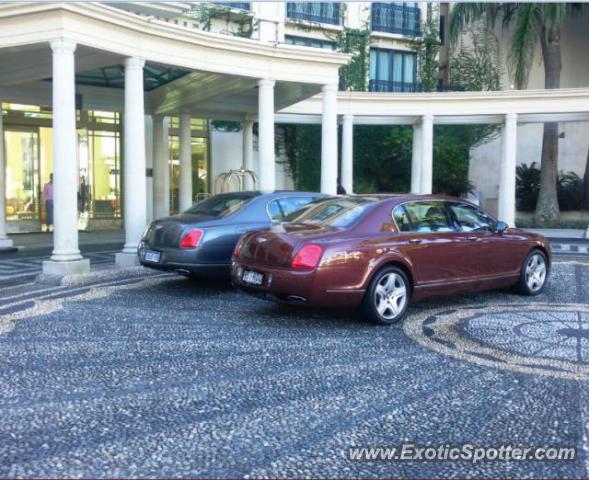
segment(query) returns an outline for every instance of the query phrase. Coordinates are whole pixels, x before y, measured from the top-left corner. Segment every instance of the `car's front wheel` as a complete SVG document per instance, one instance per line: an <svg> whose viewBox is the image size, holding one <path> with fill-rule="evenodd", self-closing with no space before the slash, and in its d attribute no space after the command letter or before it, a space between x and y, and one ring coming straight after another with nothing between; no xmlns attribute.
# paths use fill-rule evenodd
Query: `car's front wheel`
<svg viewBox="0 0 589 480"><path fill-rule="evenodd" d="M406 275L401 269L395 266L389 266L382 269L373 277L365 296L362 306L362 308L368 320L379 325L388 325L399 322L405 317L409 301L410 285Z"/></svg>
<svg viewBox="0 0 589 480"><path fill-rule="evenodd" d="M518 284L518 289L521 294L532 296L540 294L544 290L548 275L548 268L546 256L541 250L533 249L527 256L523 263Z"/></svg>

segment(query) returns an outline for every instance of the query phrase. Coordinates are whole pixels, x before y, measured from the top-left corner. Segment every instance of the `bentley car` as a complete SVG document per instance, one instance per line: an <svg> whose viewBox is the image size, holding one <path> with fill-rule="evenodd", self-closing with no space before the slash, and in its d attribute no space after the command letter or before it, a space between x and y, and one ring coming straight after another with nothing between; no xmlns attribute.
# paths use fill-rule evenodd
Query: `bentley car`
<svg viewBox="0 0 589 480"><path fill-rule="evenodd" d="M464 200L448 197L409 195L392 196L343 196L313 202L281 224L265 231L251 232L241 238L233 253L231 278L234 285L248 293L288 303L325 307L361 307L367 319L379 324L391 324L404 318L410 300L462 292L514 287L524 295L537 295L544 289L551 264L550 244L543 236L509 227L480 208Z"/></svg>
<svg viewBox="0 0 589 480"><path fill-rule="evenodd" d="M312 201L324 196L318 193L298 192L276 192L269 194L262 194L256 191L248 191L215 195L197 203L183 213L154 221L147 228L138 247L138 254L141 265L155 269L173 271L186 276L215 275L228 275L232 252L240 236L250 230L269 227L281 221L288 215Z"/></svg>

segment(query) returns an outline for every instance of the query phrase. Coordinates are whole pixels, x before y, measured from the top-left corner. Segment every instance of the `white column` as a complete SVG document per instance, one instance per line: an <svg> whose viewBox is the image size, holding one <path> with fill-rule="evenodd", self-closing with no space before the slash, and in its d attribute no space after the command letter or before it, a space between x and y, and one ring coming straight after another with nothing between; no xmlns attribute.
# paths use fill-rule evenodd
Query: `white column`
<svg viewBox="0 0 589 480"><path fill-rule="evenodd" d="M144 113L143 67L145 63L144 59L134 57L125 59L124 123L124 174L123 183L124 189L123 208L124 212L125 244L122 252L116 255L116 266L130 266L138 264L137 249L141 237L146 225L146 187L145 176L146 166Z"/></svg>
<svg viewBox="0 0 589 480"><path fill-rule="evenodd" d="M517 138L517 114L510 113L505 116L505 122L502 129L502 154L500 172L500 178L498 198L498 219L506 223L511 226L515 226L516 200L516 160Z"/></svg>
<svg viewBox="0 0 589 480"><path fill-rule="evenodd" d="M422 132L423 132L421 124L415 124L413 127L412 158L411 179L411 193L417 194L421 193L421 178L423 157L421 152L422 140Z"/></svg>
<svg viewBox="0 0 589 480"><path fill-rule="evenodd" d="M354 117L350 114L344 114L342 121L342 153L341 176L341 184L348 194L353 194L353 127Z"/></svg>
<svg viewBox="0 0 589 480"><path fill-rule="evenodd" d="M322 87L322 131L321 154L321 192L335 195L337 191L338 160L337 129L337 84L329 84Z"/></svg>
<svg viewBox="0 0 589 480"><path fill-rule="evenodd" d="M146 162L146 216L147 222L151 222L153 219L153 120L151 115L145 115L145 140ZM147 175L147 171L151 171L151 175Z"/></svg>
<svg viewBox="0 0 589 480"><path fill-rule="evenodd" d="M43 262L43 273L53 275L64 275L70 273L83 273L89 271L89 261L82 258L78 245L78 228L77 189L79 183L76 152L77 148L75 94L74 52L77 44L70 39L59 39L51 42L52 56L53 167L53 199L54 231L53 235L54 247L50 261Z"/></svg>
<svg viewBox="0 0 589 480"><path fill-rule="evenodd" d="M179 175L179 211L182 212L193 206L192 177L191 124L191 116L187 113L181 113L179 121L179 136L180 152Z"/></svg>
<svg viewBox="0 0 589 480"><path fill-rule="evenodd" d="M243 142L242 149L243 147L242 160L242 165L244 169L254 171L253 148L253 121L249 119L245 119L243 123ZM250 179L246 177L245 186L246 190L253 190L253 183Z"/></svg>
<svg viewBox="0 0 589 480"><path fill-rule="evenodd" d="M422 117L421 151L422 156L421 171L421 194L432 194L433 178L433 115L427 114Z"/></svg>
<svg viewBox="0 0 589 480"><path fill-rule="evenodd" d="M169 197L170 191L169 175L168 132L168 118L161 115L155 115L153 118L153 198L154 218L156 219L169 216L170 212L170 201Z"/></svg>
<svg viewBox="0 0 589 480"><path fill-rule="evenodd" d="M259 159L259 189L263 191L271 191L275 190L275 168L274 135L275 131L274 124L274 90L275 80L262 79L258 81L258 127L259 135L258 139Z"/></svg>
<svg viewBox="0 0 589 480"><path fill-rule="evenodd" d="M4 144L4 135L2 115L0 111L0 249L13 248L13 240L7 237L6 220L6 206L5 202L6 196L6 180L5 176L6 168L6 154Z"/></svg>

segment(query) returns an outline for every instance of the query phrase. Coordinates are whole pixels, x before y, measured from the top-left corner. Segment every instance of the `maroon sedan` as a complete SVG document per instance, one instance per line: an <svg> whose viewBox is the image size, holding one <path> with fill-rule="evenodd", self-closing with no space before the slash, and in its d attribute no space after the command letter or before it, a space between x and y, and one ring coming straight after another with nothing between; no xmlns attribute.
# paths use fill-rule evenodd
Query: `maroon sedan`
<svg viewBox="0 0 589 480"><path fill-rule="evenodd" d="M346 196L310 203L286 223L268 230L252 232L244 235L236 247L232 259L232 282L239 288L256 295L289 303L326 307L361 307L370 321L382 324L390 324L403 319L410 299L422 299L430 296L508 287L515 287L524 295L537 295L544 289L550 268L551 254L549 243L544 237L507 226L476 206L460 199L434 196L400 195L396 196Z"/></svg>

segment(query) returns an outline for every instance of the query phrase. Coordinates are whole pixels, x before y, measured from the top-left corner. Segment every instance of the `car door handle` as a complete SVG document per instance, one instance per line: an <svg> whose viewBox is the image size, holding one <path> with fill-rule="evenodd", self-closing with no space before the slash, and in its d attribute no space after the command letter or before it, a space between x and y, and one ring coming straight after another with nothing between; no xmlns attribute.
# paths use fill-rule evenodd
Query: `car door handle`
<svg viewBox="0 0 589 480"><path fill-rule="evenodd" d="M479 241L479 237L473 236L469 236L471 237L467 237L467 240L471 242L475 242Z"/></svg>
<svg viewBox="0 0 589 480"><path fill-rule="evenodd" d="M422 239L419 239L415 238L413 239L409 239L409 243L414 244L418 244L422 243Z"/></svg>

